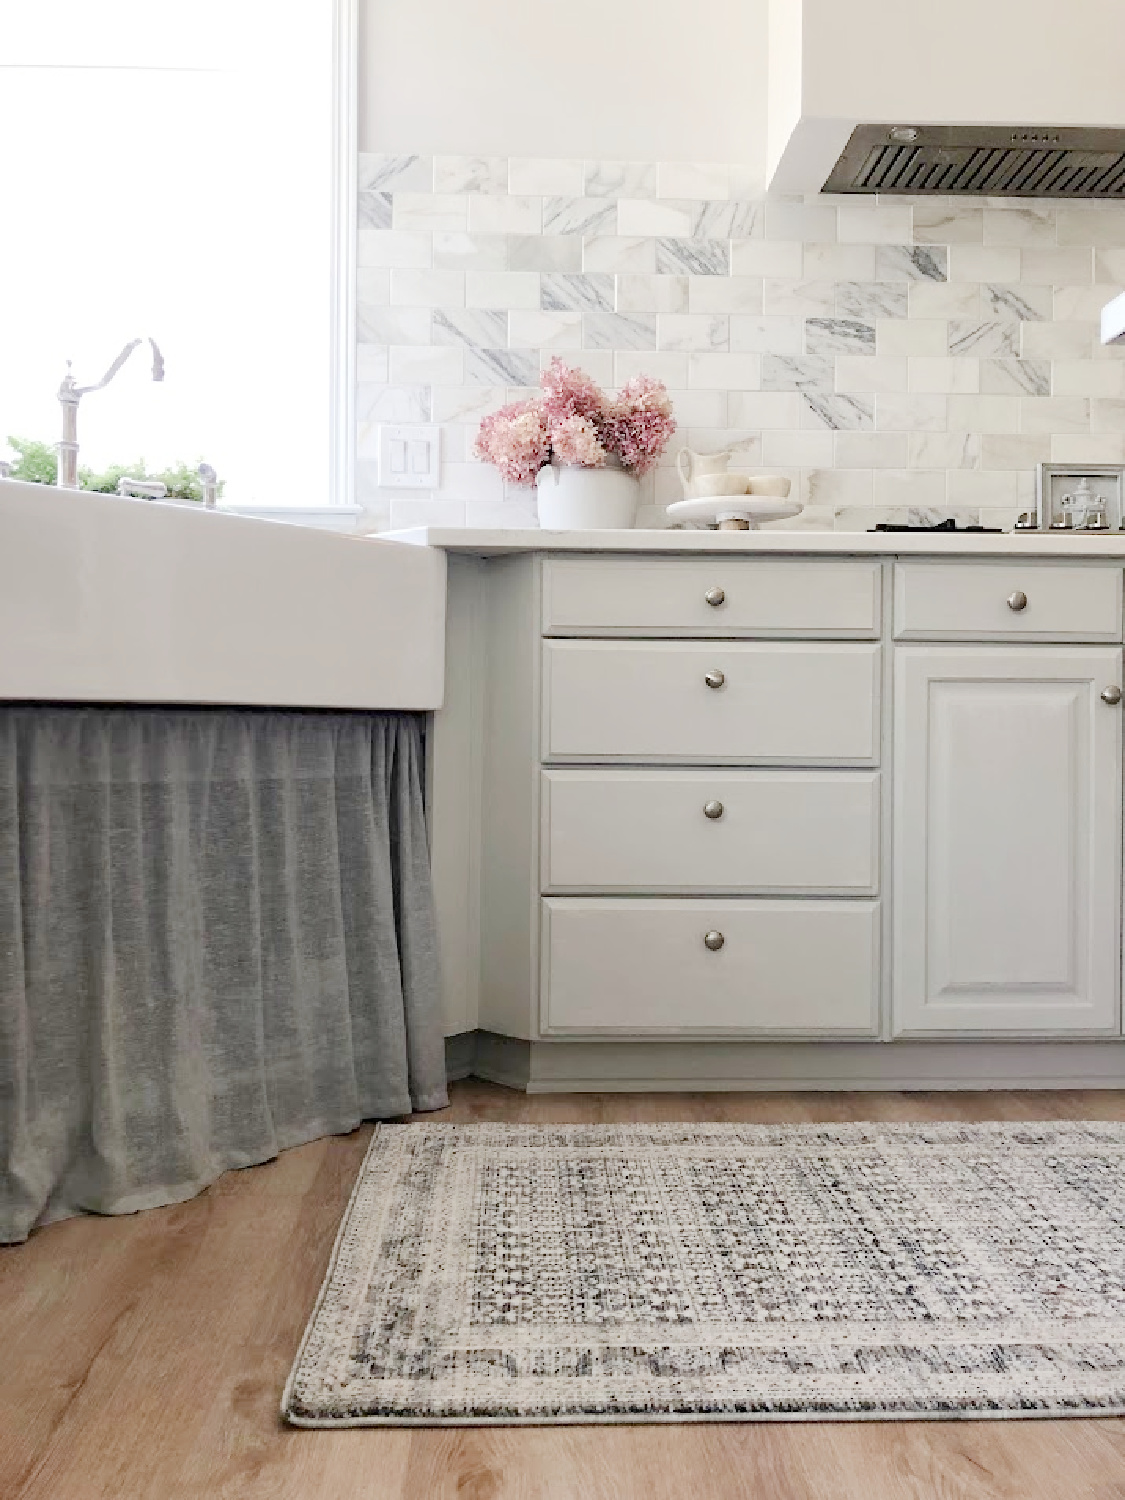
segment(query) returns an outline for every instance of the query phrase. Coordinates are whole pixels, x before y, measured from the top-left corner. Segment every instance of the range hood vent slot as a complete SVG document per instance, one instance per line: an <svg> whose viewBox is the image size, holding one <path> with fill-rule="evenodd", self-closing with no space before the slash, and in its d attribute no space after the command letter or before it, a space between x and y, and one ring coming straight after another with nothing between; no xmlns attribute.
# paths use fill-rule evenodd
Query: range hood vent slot
<svg viewBox="0 0 1125 1500"><path fill-rule="evenodd" d="M1125 130L948 127L866 126L857 127L822 190L835 193L972 194L979 195L1125 199Z"/></svg>

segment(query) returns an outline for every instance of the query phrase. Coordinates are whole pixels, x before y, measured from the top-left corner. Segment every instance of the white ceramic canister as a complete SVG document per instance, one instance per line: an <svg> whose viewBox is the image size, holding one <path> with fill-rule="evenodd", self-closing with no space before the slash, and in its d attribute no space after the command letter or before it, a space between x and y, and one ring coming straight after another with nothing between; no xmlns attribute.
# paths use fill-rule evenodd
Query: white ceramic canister
<svg viewBox="0 0 1125 1500"><path fill-rule="evenodd" d="M623 468L610 466L596 468L552 463L540 470L537 479L537 505L540 527L549 530L582 530L631 529L635 525L640 493L639 479Z"/></svg>

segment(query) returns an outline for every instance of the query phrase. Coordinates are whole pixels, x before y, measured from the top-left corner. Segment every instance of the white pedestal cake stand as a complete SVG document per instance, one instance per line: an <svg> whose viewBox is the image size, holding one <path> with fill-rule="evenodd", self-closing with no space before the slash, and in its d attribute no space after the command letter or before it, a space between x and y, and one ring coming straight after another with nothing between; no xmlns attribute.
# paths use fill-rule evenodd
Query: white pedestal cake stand
<svg viewBox="0 0 1125 1500"><path fill-rule="evenodd" d="M667 515L674 520L717 525L722 529L755 529L764 522L790 518L800 513L803 508L802 502L772 496L735 495L684 500L667 505Z"/></svg>

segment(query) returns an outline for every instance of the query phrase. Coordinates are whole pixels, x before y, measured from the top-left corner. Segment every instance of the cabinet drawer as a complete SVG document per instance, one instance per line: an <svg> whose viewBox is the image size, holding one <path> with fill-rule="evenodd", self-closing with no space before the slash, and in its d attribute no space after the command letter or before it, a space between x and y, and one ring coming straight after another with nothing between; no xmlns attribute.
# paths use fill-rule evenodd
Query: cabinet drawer
<svg viewBox="0 0 1125 1500"><path fill-rule="evenodd" d="M546 635L705 636L876 637L880 628L880 568L878 562L761 560L720 556L710 558L620 559L547 559L543 571L543 628Z"/></svg>
<svg viewBox="0 0 1125 1500"><path fill-rule="evenodd" d="M860 894L873 895L878 889L879 776L862 772L807 772L573 771L555 770L542 773L541 879L544 891Z"/></svg>
<svg viewBox="0 0 1125 1500"><path fill-rule="evenodd" d="M610 900L549 898L543 901L543 1031L548 1032L676 1033L873 1034L877 1021L879 919L876 901L798 901ZM707 933L722 934L722 947L713 952L704 941Z"/></svg>
<svg viewBox="0 0 1125 1500"><path fill-rule="evenodd" d="M598 761L873 765L878 762L879 646L723 643L547 641L544 645L542 751L545 760Z"/></svg>
<svg viewBox="0 0 1125 1500"><path fill-rule="evenodd" d="M1032 564L1014 561L985 565L899 563L895 570L895 635L904 639L1021 639L1067 641L1116 641L1121 639L1122 569L1115 567Z"/></svg>

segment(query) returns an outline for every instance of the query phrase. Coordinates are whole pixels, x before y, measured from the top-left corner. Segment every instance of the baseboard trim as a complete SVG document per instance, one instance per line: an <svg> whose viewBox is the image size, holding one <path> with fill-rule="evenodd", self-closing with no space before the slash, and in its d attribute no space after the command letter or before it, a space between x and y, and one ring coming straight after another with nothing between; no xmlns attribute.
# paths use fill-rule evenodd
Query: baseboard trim
<svg viewBox="0 0 1125 1500"><path fill-rule="evenodd" d="M477 1031L447 1041L457 1043L456 1058L467 1070L449 1076L473 1076L531 1093L636 1092L910 1091L920 1090L1125 1089L1125 1039L1053 1041L765 1042L664 1041L612 1042L530 1042Z"/></svg>

